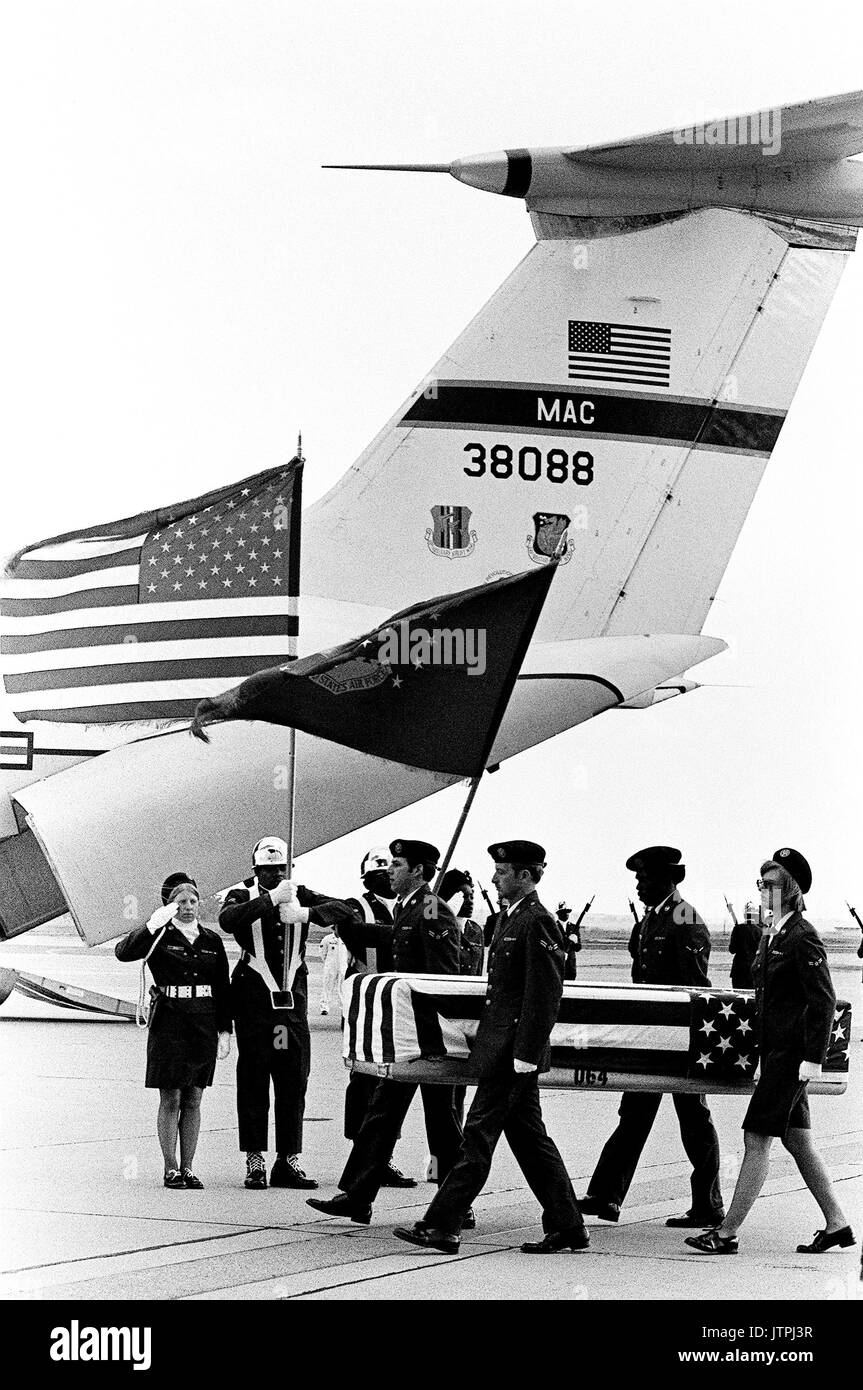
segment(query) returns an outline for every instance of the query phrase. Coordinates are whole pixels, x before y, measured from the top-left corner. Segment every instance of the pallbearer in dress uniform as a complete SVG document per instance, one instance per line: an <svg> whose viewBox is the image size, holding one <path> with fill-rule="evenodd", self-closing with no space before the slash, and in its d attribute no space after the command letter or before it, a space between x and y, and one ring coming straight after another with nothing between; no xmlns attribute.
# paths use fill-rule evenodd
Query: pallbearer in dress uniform
<svg viewBox="0 0 863 1390"><path fill-rule="evenodd" d="M460 960L458 927L450 908L428 888L435 873L440 851L424 841L397 839L391 843L390 881L397 895L392 943L394 967L397 972L458 975ZM307 1199L310 1206L329 1215L342 1217L361 1224L370 1224L373 1201L386 1178L388 1165L403 1122L417 1089L417 1083L382 1080L375 1089L367 1114L338 1183L341 1191L332 1199ZM420 1084L429 1148L441 1179L450 1170L459 1152L463 1132L454 1109L453 1087L434 1084Z"/></svg>
<svg viewBox="0 0 863 1390"><path fill-rule="evenodd" d="M183 871L169 875L162 887L162 902L145 925L135 929L115 945L115 954L120 961L146 961L154 979L147 1045L146 1087L160 1089L157 1131L165 1165L164 1186L174 1189L200 1189L204 1185L192 1170L200 1127L200 1107L203 1089L212 1084L217 1057L228 1056L232 1026L227 955L221 938L213 931L198 925L199 894L193 879ZM177 1139L181 1148L177 1167Z"/></svg>
<svg viewBox="0 0 863 1390"><path fill-rule="evenodd" d="M345 904L287 882L287 844L277 837L264 837L253 849L253 876L228 890L218 923L244 949L232 977L232 998L237 1037L237 1104L240 1146L247 1158L246 1188L267 1188L267 1178L263 1154L268 1146L268 1121L272 1080L277 1158L270 1175L270 1186L310 1189L318 1185L299 1168L306 1089L310 1066L310 1044L305 953L309 922L332 928L352 919L353 913ZM288 1000L281 1000L286 944L288 953ZM290 1002L290 1007L275 1007L276 1003Z"/></svg>
<svg viewBox="0 0 863 1390"><path fill-rule="evenodd" d="M685 1242L701 1254L735 1254L738 1250L737 1233L762 1189L767 1174L773 1137L780 1137L825 1217L825 1229L816 1231L812 1242L797 1245L798 1253L822 1254L834 1247L851 1247L856 1240L840 1206L826 1167L812 1143L807 1084L821 1075L834 1019L835 998L824 946L814 928L801 915L812 880L810 867L802 853L784 846L762 865L759 883L763 919L770 924L770 931L761 938L755 963L756 1039L759 1047L760 1076L743 1120L745 1152L727 1217L713 1228Z"/></svg>
<svg viewBox="0 0 863 1390"><path fill-rule="evenodd" d="M386 973L394 970L392 908L397 896L388 876L392 857L386 847L378 847L369 850L362 860L360 873L364 891L359 897L347 899L347 905L354 909L357 920L342 924L338 933L349 954L349 963L345 979L355 974ZM344 1136L353 1143L359 1134L379 1079L359 1072L350 1072L345 1095L344 1120ZM402 1188L416 1187L416 1181L402 1173L390 1159L381 1186Z"/></svg>
<svg viewBox="0 0 863 1390"><path fill-rule="evenodd" d="M647 910L630 937L633 983L710 987L707 969L711 944L706 926L694 908L682 899L676 888L686 874L680 850L665 846L651 846L628 858L626 868L636 873L637 893ZM620 1102L618 1127L606 1143L589 1184L588 1194L579 1201L583 1212L615 1223L661 1103L661 1093L624 1091ZM675 1093L671 1096L677 1114L683 1146L692 1165L690 1210L682 1216L669 1218L665 1225L681 1227L715 1224L725 1216L719 1182L719 1143L705 1097L698 1093Z"/></svg>
<svg viewBox="0 0 863 1390"><path fill-rule="evenodd" d="M744 909L743 922L735 922L729 941L729 952L732 957L730 979L733 990L751 989L754 987L753 966L762 932L759 914L748 901Z"/></svg>
<svg viewBox="0 0 863 1390"><path fill-rule="evenodd" d="M470 1205L486 1182L497 1142L503 1133L531 1189L543 1208L543 1239L521 1245L525 1253L551 1253L588 1248L589 1240L561 1154L545 1130L539 1101L538 1075L550 1066L549 1040L562 997L565 944L560 926L539 901L535 888L545 868L545 850L534 842L514 840L488 847L496 865L493 883L510 905L500 918L490 947L487 995L471 1055L472 1069L481 1079L466 1121L461 1155L422 1219L411 1227L396 1227L394 1235L421 1248L455 1254Z"/></svg>

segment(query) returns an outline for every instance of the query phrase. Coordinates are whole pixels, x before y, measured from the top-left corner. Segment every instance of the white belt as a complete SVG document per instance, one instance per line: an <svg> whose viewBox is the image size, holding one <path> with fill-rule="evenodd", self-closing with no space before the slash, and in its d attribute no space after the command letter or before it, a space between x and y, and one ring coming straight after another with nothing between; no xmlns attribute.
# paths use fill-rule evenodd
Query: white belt
<svg viewBox="0 0 863 1390"><path fill-rule="evenodd" d="M168 998L212 998L212 987L208 985L169 985L160 987L160 991Z"/></svg>

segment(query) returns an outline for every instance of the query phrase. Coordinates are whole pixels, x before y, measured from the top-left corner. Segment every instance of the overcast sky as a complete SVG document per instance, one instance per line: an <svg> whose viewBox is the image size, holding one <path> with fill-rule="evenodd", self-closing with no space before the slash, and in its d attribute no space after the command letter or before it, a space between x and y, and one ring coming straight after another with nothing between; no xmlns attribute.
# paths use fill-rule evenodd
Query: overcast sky
<svg viewBox="0 0 863 1390"><path fill-rule="evenodd" d="M5 149L3 495L0 550L195 494L289 458L303 428L307 503L332 485L534 241L523 203L481 194L444 177L322 172L324 161L436 161L513 146L597 142L863 87L858 4L677 4L345 3L244 0L29 0L6 15L0 81ZM624 912L632 881L622 861L653 841L680 845L689 867L685 891L709 920L722 918L724 890L742 907L763 858L787 842L813 864L812 917L845 918L844 897L863 905L858 804L861 793L861 451L856 418L861 390L863 269L852 256L705 629L729 642L729 651L693 673L712 686L648 712L612 712L506 764L481 791L457 858L489 880L488 842L513 835L540 839L550 854L545 899L597 897L596 911ZM302 877L337 892L354 884L362 850L398 833L447 842L462 792L453 789L305 858ZM398 543L380 516L380 543Z"/></svg>

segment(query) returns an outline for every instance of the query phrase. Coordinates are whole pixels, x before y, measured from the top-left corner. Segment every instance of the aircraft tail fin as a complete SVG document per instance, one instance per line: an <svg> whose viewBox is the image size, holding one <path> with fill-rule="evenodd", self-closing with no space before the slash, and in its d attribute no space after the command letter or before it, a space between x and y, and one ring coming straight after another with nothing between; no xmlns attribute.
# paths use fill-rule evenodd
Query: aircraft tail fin
<svg viewBox="0 0 863 1390"><path fill-rule="evenodd" d="M304 518L303 592L393 607L542 564L561 548L564 560L536 635L541 641L654 632L700 632L854 241L854 232L825 238L820 229L726 210L707 210L679 217L592 223L565 217L534 219L544 238L532 249L338 484Z"/></svg>

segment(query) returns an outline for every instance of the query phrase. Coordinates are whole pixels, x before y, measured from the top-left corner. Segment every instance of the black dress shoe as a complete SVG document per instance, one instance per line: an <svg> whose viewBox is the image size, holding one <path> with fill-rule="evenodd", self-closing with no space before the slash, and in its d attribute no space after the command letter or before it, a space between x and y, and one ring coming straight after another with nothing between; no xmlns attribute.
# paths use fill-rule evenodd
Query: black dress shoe
<svg viewBox="0 0 863 1390"><path fill-rule="evenodd" d="M395 1227L392 1233L398 1238L421 1248L449 1254L457 1254L460 1246L459 1236L437 1228L425 1226L423 1222L416 1222L413 1227Z"/></svg>
<svg viewBox="0 0 863 1390"><path fill-rule="evenodd" d="M816 1230L812 1244L798 1244L797 1253L812 1253L821 1254L835 1246L850 1247L855 1243L855 1238L850 1224L838 1230L830 1233L825 1230Z"/></svg>
<svg viewBox="0 0 863 1390"><path fill-rule="evenodd" d="M725 1215L724 1211L705 1214L703 1218L694 1214L690 1211L680 1216L669 1217L665 1222L666 1227L679 1228L695 1228L702 1229L719 1227L724 1219Z"/></svg>
<svg viewBox="0 0 863 1390"><path fill-rule="evenodd" d="M163 1183L164 1187L177 1190L186 1187L180 1170L170 1170L164 1173Z"/></svg>
<svg viewBox="0 0 863 1390"><path fill-rule="evenodd" d="M267 1188L267 1177L265 1169L261 1168L247 1172L244 1182L244 1187L251 1190L259 1190Z"/></svg>
<svg viewBox="0 0 863 1390"><path fill-rule="evenodd" d="M567 1231L547 1233L539 1241L523 1243L520 1248L523 1253L540 1254L556 1253L566 1250L576 1251L589 1248L590 1242L590 1237L584 1226L578 1226Z"/></svg>
<svg viewBox="0 0 863 1390"><path fill-rule="evenodd" d="M203 1189L204 1185L202 1181L188 1168L182 1168L181 1173L184 1188L192 1190L198 1190Z"/></svg>
<svg viewBox="0 0 863 1390"><path fill-rule="evenodd" d="M582 1214L593 1215L603 1220L618 1223L621 1208L618 1204L595 1197L587 1193L583 1198L578 1198L577 1203Z"/></svg>
<svg viewBox="0 0 863 1390"><path fill-rule="evenodd" d="M352 1200L348 1194L340 1193L331 1199L306 1199L309 1206L325 1214L350 1220L358 1224L370 1225L372 1210L371 1204L361 1204Z"/></svg>
<svg viewBox="0 0 863 1390"><path fill-rule="evenodd" d="M462 1221L462 1230L475 1230L477 1223L476 1216L472 1207L469 1208Z"/></svg>
<svg viewBox="0 0 863 1390"><path fill-rule="evenodd" d="M391 1162L387 1166L383 1179L380 1185L383 1187L394 1188L415 1188L417 1184L416 1180L404 1174Z"/></svg>
<svg viewBox="0 0 863 1390"><path fill-rule="evenodd" d="M310 1190L317 1189L318 1183L313 1179L309 1178L294 1160L285 1158L277 1158L271 1170L269 1181L271 1187L278 1187Z"/></svg>
<svg viewBox="0 0 863 1390"><path fill-rule="evenodd" d="M684 1243L700 1253L726 1255L737 1254L739 1247L737 1237L721 1237L717 1228L703 1231L698 1237L686 1237Z"/></svg>

